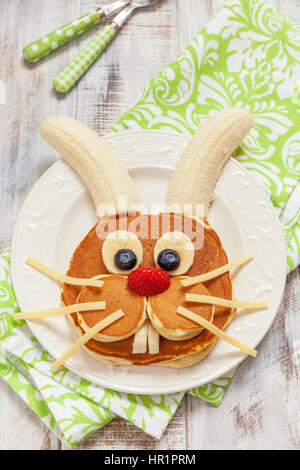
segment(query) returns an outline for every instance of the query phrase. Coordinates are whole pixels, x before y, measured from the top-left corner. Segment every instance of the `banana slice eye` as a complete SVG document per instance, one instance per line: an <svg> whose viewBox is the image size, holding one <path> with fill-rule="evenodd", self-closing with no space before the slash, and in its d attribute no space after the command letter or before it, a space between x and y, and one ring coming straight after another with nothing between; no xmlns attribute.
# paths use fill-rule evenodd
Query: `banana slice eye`
<svg viewBox="0 0 300 470"><path fill-rule="evenodd" d="M154 250L154 259L156 266L166 270L171 275L181 275L186 273L192 265L194 260L194 246L190 238L182 232L176 231L166 233L157 241Z"/></svg>
<svg viewBox="0 0 300 470"><path fill-rule="evenodd" d="M108 271L115 274L128 274L133 270L138 268L142 262L143 258L143 248L141 242L134 233L123 230L118 230L108 234L102 246L102 255L103 261Z"/></svg>

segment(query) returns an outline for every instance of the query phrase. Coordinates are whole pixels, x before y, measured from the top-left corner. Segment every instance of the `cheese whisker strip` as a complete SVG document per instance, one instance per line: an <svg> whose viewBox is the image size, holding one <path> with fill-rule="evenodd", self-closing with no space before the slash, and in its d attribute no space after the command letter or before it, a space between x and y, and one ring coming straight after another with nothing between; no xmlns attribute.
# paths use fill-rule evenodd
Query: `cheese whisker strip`
<svg viewBox="0 0 300 470"><path fill-rule="evenodd" d="M58 272L44 264L32 257L28 257L25 263L32 267L38 271L55 280L72 285L84 286L99 287L99 288L103 286L104 282L100 280L94 279L88 279L76 278L65 275Z"/></svg>
<svg viewBox="0 0 300 470"><path fill-rule="evenodd" d="M195 285L195 284L204 282L219 276L224 273L229 271L234 268L242 265L252 260L253 258L253 254L247 254L242 257L234 261L209 272L182 280L181 283L184 287Z"/></svg>
<svg viewBox="0 0 300 470"><path fill-rule="evenodd" d="M212 323L206 320L202 317L189 310L179 306L177 310L177 313L184 317L189 319L200 325L208 330L216 336L220 338L239 349L245 353L253 357L256 357L257 351L245 345L239 341L232 337L228 335L222 330L217 327Z"/></svg>
<svg viewBox="0 0 300 470"><path fill-rule="evenodd" d="M22 312L14 314L14 320L27 319L36 319L71 314L71 313L84 312L95 310L105 310L107 304L103 301L99 301L97 302L93 302L79 303L67 306L54 309L43 310L28 312Z"/></svg>
<svg viewBox="0 0 300 470"><path fill-rule="evenodd" d="M268 308L268 302L264 300L258 301L242 301L230 300L217 297L203 295L195 294L186 294L184 299L188 302L203 303L216 305L233 308L254 309L264 308Z"/></svg>
<svg viewBox="0 0 300 470"><path fill-rule="evenodd" d="M122 310L118 310L96 324L77 341L57 360L51 365L51 369L53 372L60 368L71 356L75 354L78 350L98 333L108 326L115 322L125 315Z"/></svg>

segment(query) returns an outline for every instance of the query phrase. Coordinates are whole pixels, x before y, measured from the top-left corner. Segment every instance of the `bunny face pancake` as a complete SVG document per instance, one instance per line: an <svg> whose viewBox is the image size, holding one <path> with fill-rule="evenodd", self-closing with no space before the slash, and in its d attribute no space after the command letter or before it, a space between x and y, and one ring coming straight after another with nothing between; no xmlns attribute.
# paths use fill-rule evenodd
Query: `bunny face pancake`
<svg viewBox="0 0 300 470"><path fill-rule="evenodd" d="M142 354L132 354L133 348L135 327L133 327L130 337L124 338L126 326L131 324L128 317L138 316L143 319L143 310L142 305L127 314L114 325L124 323L124 328L120 334L120 341L108 341L102 336L106 331L101 332L102 339L98 336L86 343L85 348L94 356L103 361L107 360L135 365L157 364L168 361L172 361L205 350L215 339L214 335L204 330L192 321L182 318L176 314L179 303L178 298L172 294L174 288L181 291L182 299L186 290L178 284L182 276L170 276L171 286L164 293L147 297L147 309L151 323L161 335L159 352L155 354L146 353ZM193 276L205 273L221 266L227 263L227 258L218 236L207 222L203 224L190 218L193 233L199 232L197 243L202 247L194 250L193 263L184 276ZM98 223L89 233L76 249L73 255L68 272L69 277L88 278L109 274L102 255L104 240L97 235ZM158 242L164 234L162 223L162 215L142 215L138 216L128 216L117 217L112 225L115 229L141 225L148 228L147 233L139 240L143 248L143 257L140 267L156 267L154 252ZM111 275L104 279L105 291L89 288L64 284L62 294L62 300L65 305L71 305L78 301L88 301L105 300L109 304L126 309L122 302L123 295L120 296L119 281L119 275ZM204 293L228 299L232 299L232 288L228 272L206 283L206 287L197 285L187 290L197 293ZM194 306L193 311L210 320L214 317L215 324L221 329L232 317L234 309L203 304ZM82 333L95 324L108 312L98 310L98 315L94 312L72 314L70 318ZM186 217L181 215L169 214L170 224L165 230L173 230L183 224ZM160 226L160 230L155 239L148 238L152 230L152 225ZM99 223L102 227L101 233L105 232L109 225L108 220L102 219ZM144 300L144 297L129 291L131 304L135 298ZM173 338L180 340L180 344L173 340L166 337L173 334ZM80 294L90 290L90 297ZM157 328L157 323L162 324L162 328ZM203 242L198 242L201 237ZM115 328L113 323L110 328Z"/></svg>

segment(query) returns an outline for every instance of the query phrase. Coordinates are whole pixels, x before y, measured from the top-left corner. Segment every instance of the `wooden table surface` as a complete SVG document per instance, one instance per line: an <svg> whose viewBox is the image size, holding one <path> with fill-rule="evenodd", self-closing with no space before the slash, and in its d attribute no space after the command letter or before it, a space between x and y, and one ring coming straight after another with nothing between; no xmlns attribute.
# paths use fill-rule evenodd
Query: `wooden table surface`
<svg viewBox="0 0 300 470"><path fill-rule="evenodd" d="M115 41L68 96L57 96L52 89L52 79L73 57L94 32L85 35L56 52L43 62L36 65L26 65L21 58L22 47L32 40L82 14L93 10L98 3L94 0L25 0L1 0L0 39L0 79L6 84L6 105L0 104L0 173L1 177L0 208L0 250L10 242L18 213L25 198L35 182L54 161L53 153L47 144L42 142L37 131L38 125L45 117L55 114L69 115L84 122L102 134L107 133L122 114L135 100L138 93L146 83L178 54L210 19L223 0L166 0L147 11L140 11L125 26ZM288 277L284 299L273 326L259 347L259 354L255 361L247 358L238 369L220 407L216 408L190 396L186 396L163 437L158 443L133 425L118 418L86 440L78 449L268 449L300 449L300 309L299 288L300 273L299 269ZM60 442L12 390L0 378L0 439L9 449L66 449L65 445ZM281 11L300 23L300 0L271 0Z"/></svg>

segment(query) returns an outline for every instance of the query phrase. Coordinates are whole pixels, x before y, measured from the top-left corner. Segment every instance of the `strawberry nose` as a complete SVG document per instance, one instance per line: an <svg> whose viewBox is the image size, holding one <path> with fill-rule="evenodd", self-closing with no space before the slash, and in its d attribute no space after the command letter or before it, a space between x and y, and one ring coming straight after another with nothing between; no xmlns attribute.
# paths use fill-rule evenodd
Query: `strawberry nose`
<svg viewBox="0 0 300 470"><path fill-rule="evenodd" d="M142 296L148 296L160 294L168 289L170 285L170 278L167 272L161 269L157 268L139 268L130 273L128 280L128 285L132 291Z"/></svg>

